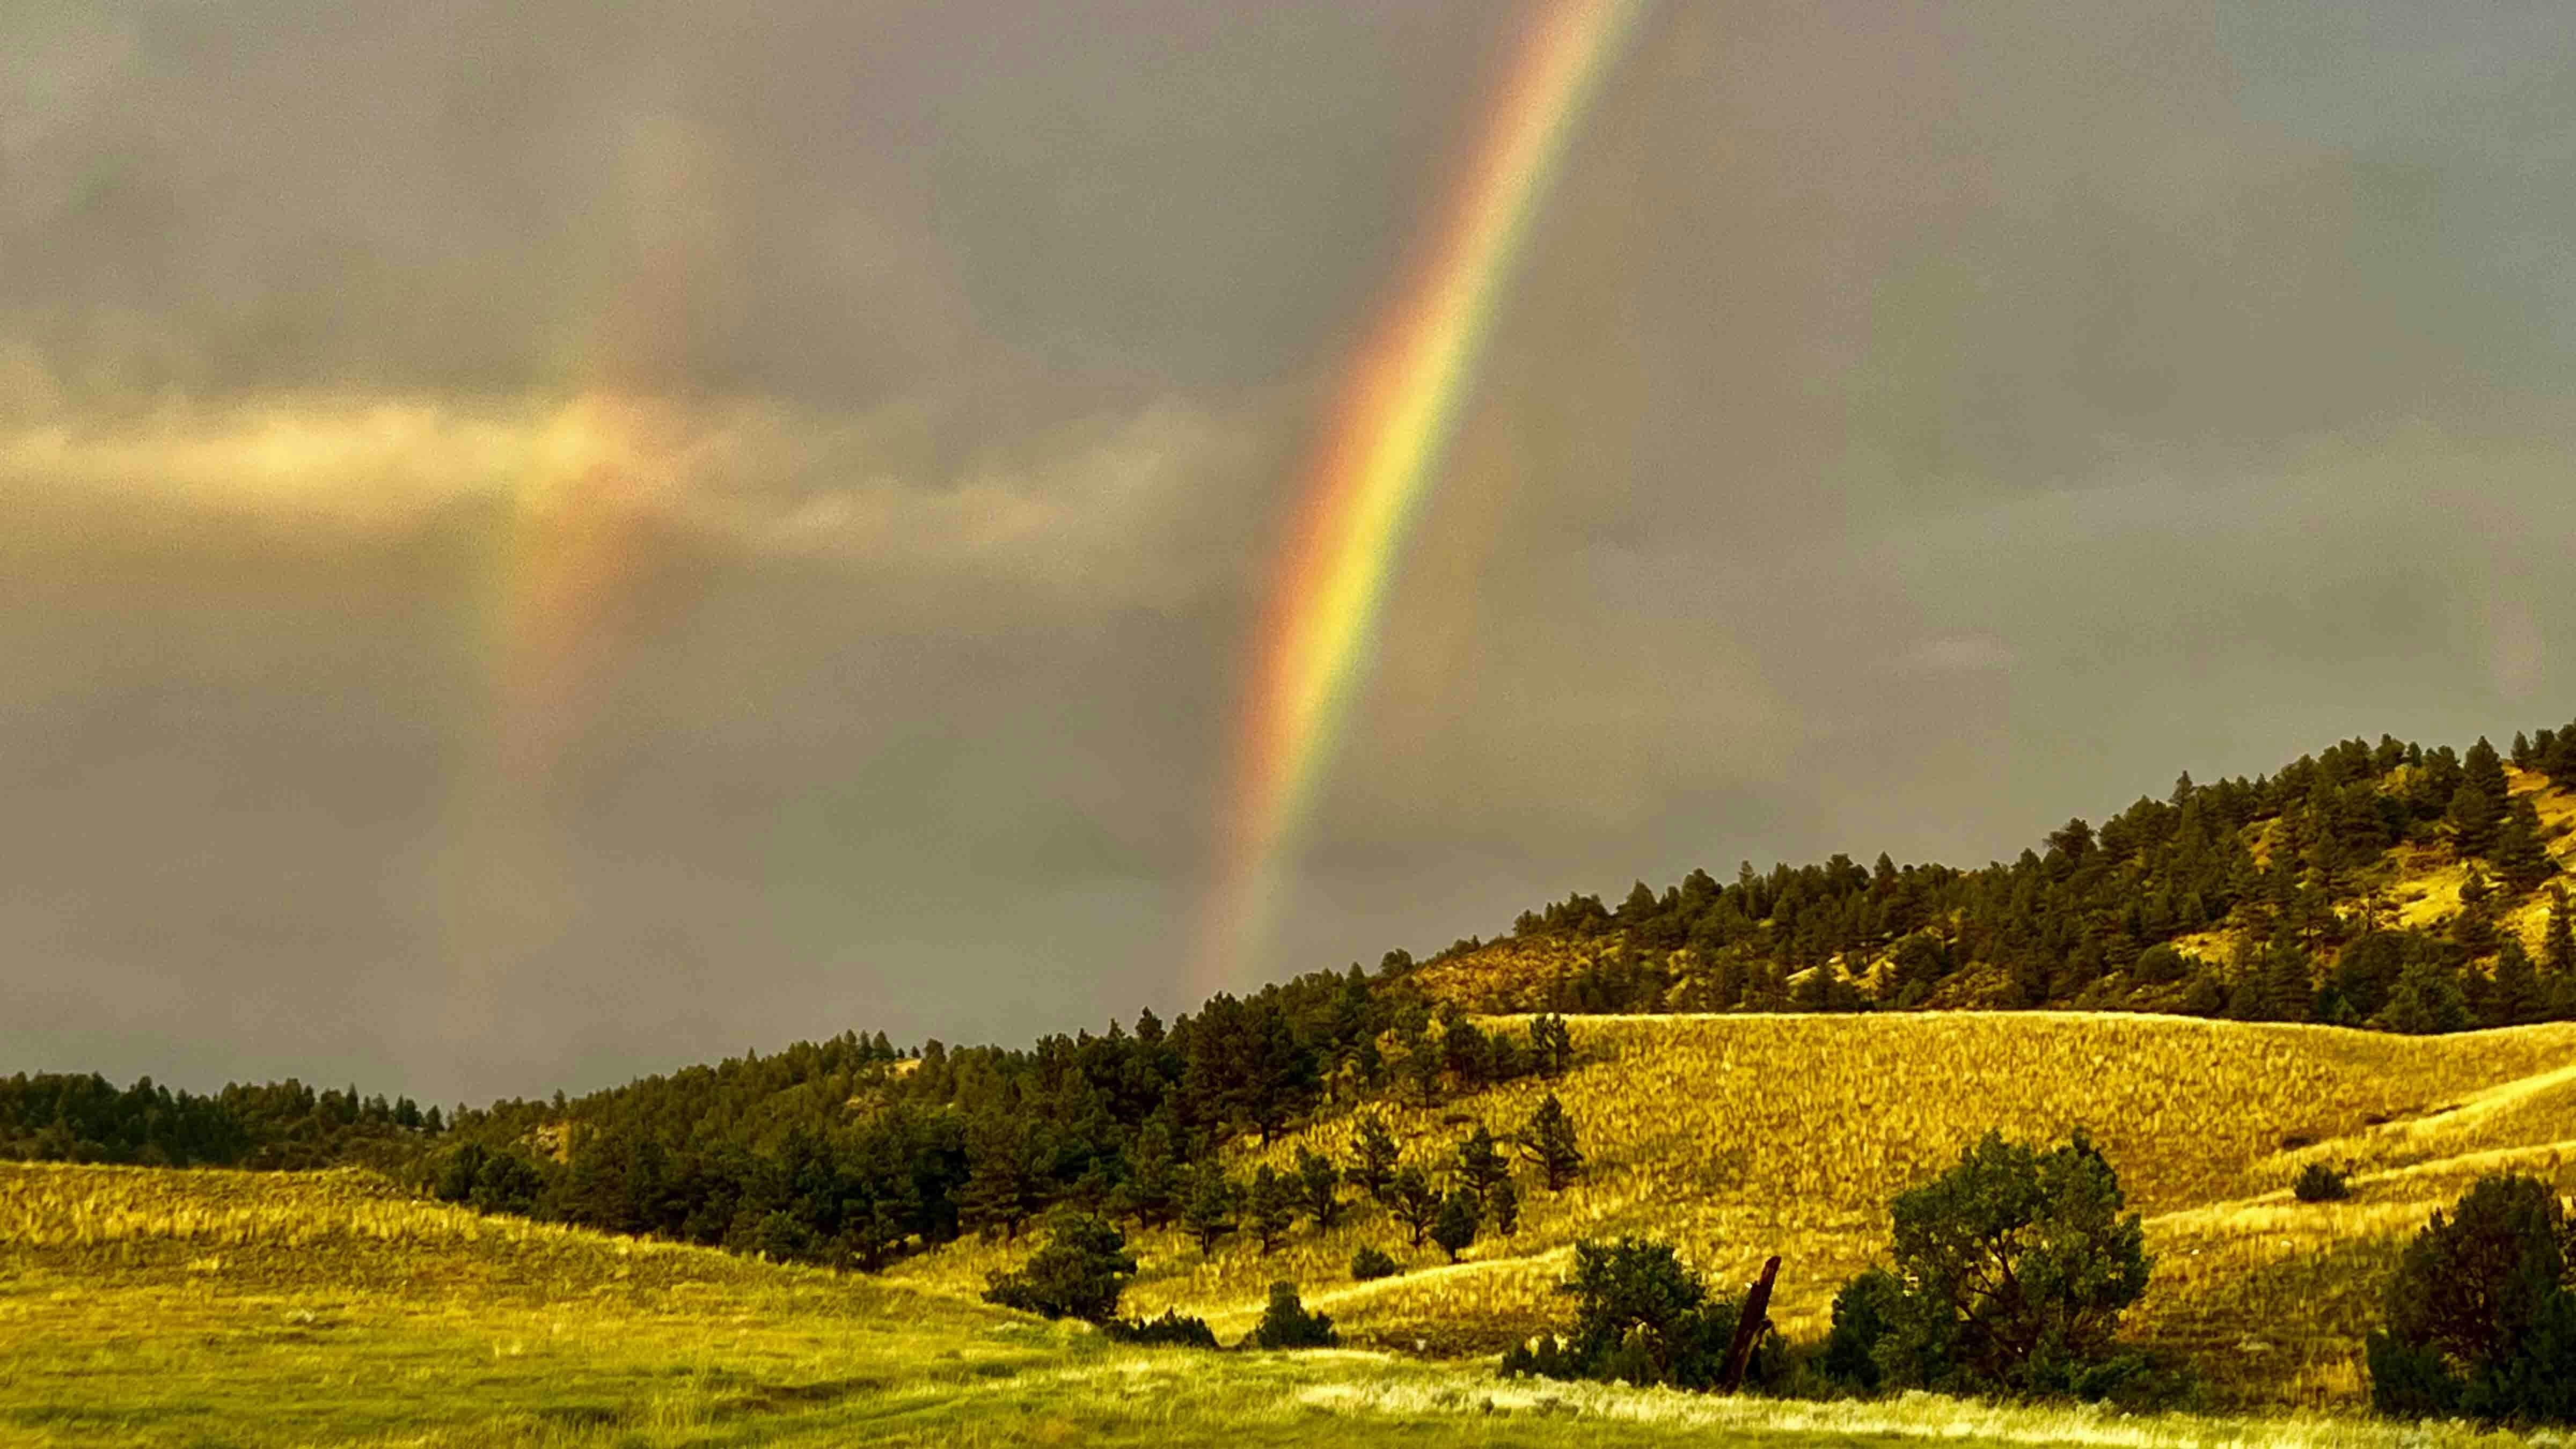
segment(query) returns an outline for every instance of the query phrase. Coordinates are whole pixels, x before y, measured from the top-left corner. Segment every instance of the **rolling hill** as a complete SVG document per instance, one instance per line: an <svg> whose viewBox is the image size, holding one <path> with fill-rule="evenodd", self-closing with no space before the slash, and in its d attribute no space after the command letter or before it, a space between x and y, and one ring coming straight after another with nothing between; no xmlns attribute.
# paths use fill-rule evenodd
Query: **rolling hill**
<svg viewBox="0 0 2576 1449"><path fill-rule="evenodd" d="M509 1219L416 1200L364 1169L306 1175L32 1164L0 1169L0 1445L287 1445L669 1449L704 1445L1251 1446L1670 1446L1728 1437L1995 1445L2086 1444L2141 1449L2430 1449L2511 1442L2453 1426L2395 1426L2303 1417L2132 1419L2085 1407L2011 1407L1931 1397L1829 1403L1708 1397L1596 1384L1497 1382L1488 1363L1442 1363L1365 1351L1216 1354L1121 1347L1080 1326L1047 1324L928 1288ZM1417 1296L1438 1280L1397 1280ZM1347 1293L1335 1310L1366 1316Z"/></svg>
<svg viewBox="0 0 2576 1449"><path fill-rule="evenodd" d="M1358 1340L1437 1353L1490 1352L1562 1319L1554 1288L1574 1240L1629 1233L1670 1239L1716 1276L1741 1281L1771 1252L1786 1259L1772 1314L1795 1337L1821 1334L1833 1291L1884 1246L1890 1196L1938 1172L1987 1127L2038 1140L2086 1127L2118 1170L2160 1263L2134 1332L2187 1358L2225 1403L2351 1407L2366 1395L2357 1356L2398 1245L2479 1173L2511 1165L2576 1190L2576 1025L2554 1024L2425 1039L2319 1027L2083 1013L1909 1013L1854 1016L1661 1016L1570 1019L1582 1064L1557 1082L1527 1080L1434 1107L1381 1106L1411 1160L1436 1169L1477 1121L1511 1135L1550 1089L1576 1118L1591 1163L1582 1182L1550 1195L1522 1165L1523 1220L1511 1241L1479 1241L1454 1267L1367 1203L1329 1235L1302 1228L1272 1255L1239 1238L1206 1260L1175 1231L1138 1234L1146 1268L1129 1300L1150 1312L1174 1305L1237 1333L1256 1316L1268 1281L1293 1278ZM965 1291L1022 1250L967 1240L900 1265L895 1278ZM1346 1159L1357 1112L1346 1110L1242 1159L1285 1165L1303 1145ZM2314 1160L2350 1168L2353 1198L2319 1206L2292 1201L2290 1181ZM1390 1250L1410 1271L1389 1280L1352 1282L1348 1260L1362 1243Z"/></svg>

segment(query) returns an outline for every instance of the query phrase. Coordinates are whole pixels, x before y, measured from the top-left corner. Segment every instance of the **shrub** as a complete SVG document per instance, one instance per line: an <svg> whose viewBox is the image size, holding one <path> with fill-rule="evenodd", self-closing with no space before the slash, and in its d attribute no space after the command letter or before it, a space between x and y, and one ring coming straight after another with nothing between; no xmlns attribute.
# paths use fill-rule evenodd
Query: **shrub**
<svg viewBox="0 0 2576 1449"><path fill-rule="evenodd" d="M1281 1280L1270 1285L1268 1302L1264 1314L1251 1335L1252 1344L1263 1349L1337 1348L1340 1340L1328 1315L1305 1310L1292 1283Z"/></svg>
<svg viewBox="0 0 2576 1449"><path fill-rule="evenodd" d="M2199 961L2168 944L2157 944L2142 952L2132 969L2131 975L2139 984L2162 985L2183 981L2199 967Z"/></svg>
<svg viewBox="0 0 2576 1449"><path fill-rule="evenodd" d="M2299 1202L2314 1203L2346 1200L2352 1195L2344 1172L2321 1162L2311 1162L2304 1167L2293 1185L2294 1196Z"/></svg>
<svg viewBox="0 0 2576 1449"><path fill-rule="evenodd" d="M753 1254L780 1263L802 1261L815 1253L816 1241L813 1232L803 1219L785 1211L773 1210L756 1214L747 1209L737 1216L725 1244L731 1251Z"/></svg>
<svg viewBox="0 0 2576 1449"><path fill-rule="evenodd" d="M1070 1317L1098 1324L1114 1319L1124 1283L1137 1272L1137 1259L1127 1251L1123 1232L1108 1222L1091 1214L1061 1213L1050 1222L1051 1240L1015 1272L990 1274L984 1299L992 1303L1053 1318Z"/></svg>
<svg viewBox="0 0 2576 1449"><path fill-rule="evenodd" d="M1219 1345L1211 1329L1201 1318L1181 1316L1176 1310L1167 1308L1161 1317L1150 1320L1110 1320L1102 1326L1113 1340L1132 1345L1154 1347L1184 1347L1216 1349Z"/></svg>
<svg viewBox="0 0 2576 1449"><path fill-rule="evenodd" d="M1822 1348L1818 1368L1832 1384L1867 1394L1879 1390L1884 1376L1875 1355L1902 1306L1904 1284L1883 1268L1872 1267L1845 1284L1832 1303L1832 1328Z"/></svg>
<svg viewBox="0 0 2576 1449"><path fill-rule="evenodd" d="M1564 1379L1589 1379L1704 1390L1719 1387L1727 1351L1744 1306L1741 1299L1711 1299L1704 1278L1679 1260L1671 1244L1624 1237L1613 1244L1577 1243L1573 1276L1557 1290L1576 1299L1575 1319L1564 1339L1551 1334L1505 1353L1499 1370L1506 1376L1525 1374ZM1788 1368L1785 1353L1765 1320L1747 1373L1746 1382L1760 1386L1778 1380Z"/></svg>
<svg viewBox="0 0 2576 1449"><path fill-rule="evenodd" d="M1362 1246L1355 1252L1350 1265L1350 1272L1355 1281L1371 1281L1397 1275L1400 1270L1395 1261L1385 1252L1372 1246Z"/></svg>
<svg viewBox="0 0 2576 1449"><path fill-rule="evenodd" d="M2121 1314L2145 1292L2152 1269L2138 1216L2121 1214L2126 1202L2112 1168L2080 1129L2066 1145L2045 1151L1989 1133L1943 1175L1894 1199L1891 1250L1901 1293L1867 1290L1888 1321L1871 1354L1888 1383L1962 1392L2113 1397L2147 1373L2143 1361L2114 1351Z"/></svg>
<svg viewBox="0 0 2576 1449"><path fill-rule="evenodd" d="M2529 1176L2492 1175L2476 1181L2447 1217L2438 1212L2407 1248L2388 1287L2386 1328L2369 1336L2367 1351L2374 1410L2396 1418L2461 1415L2490 1422L2576 1422L2576 1293L2568 1285L2568 1250L2575 1235L2551 1186Z"/></svg>

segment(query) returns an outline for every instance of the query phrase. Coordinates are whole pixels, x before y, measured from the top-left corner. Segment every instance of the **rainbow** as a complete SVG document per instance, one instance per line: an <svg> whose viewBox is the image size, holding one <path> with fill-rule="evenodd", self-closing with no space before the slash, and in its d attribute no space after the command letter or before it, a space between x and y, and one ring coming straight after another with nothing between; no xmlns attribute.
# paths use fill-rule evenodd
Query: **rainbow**
<svg viewBox="0 0 2576 1449"><path fill-rule="evenodd" d="M1480 143L1457 182L1414 274L1353 362L1280 553L1254 645L1255 669L1242 707L1213 883L1194 968L1201 994L1239 984L1247 959L1268 933L1294 837L1312 810L1345 723L1368 675L1396 562L1431 490L1522 251L1582 117L1648 5L1646 0L1568 0L1541 4L1530 16L1512 69L1494 95Z"/></svg>

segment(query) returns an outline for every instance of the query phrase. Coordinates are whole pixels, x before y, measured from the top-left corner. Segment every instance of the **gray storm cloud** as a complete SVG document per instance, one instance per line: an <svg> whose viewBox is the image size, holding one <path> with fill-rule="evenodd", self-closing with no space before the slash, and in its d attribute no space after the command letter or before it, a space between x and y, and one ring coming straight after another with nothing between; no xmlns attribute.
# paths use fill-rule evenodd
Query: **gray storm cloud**
<svg viewBox="0 0 2576 1449"><path fill-rule="evenodd" d="M1503 7L1186 4L190 6L35 2L0 13L0 1009L0 1070L90 1068L194 1084L293 1072L446 1099L573 1086L846 1027L983 1040L1178 1008L1260 585L1340 362L1395 286L1514 35ZM1980 861L2192 772L2256 771L2354 732L2463 740L2576 713L2569 564L2576 301L2563 243L2576 219L2576 31L2562 8L1666 5L1593 110L1500 317L1264 968L1304 970L1497 929L1538 899L1835 850ZM581 688L537 779L502 770L513 644L553 620Z"/></svg>

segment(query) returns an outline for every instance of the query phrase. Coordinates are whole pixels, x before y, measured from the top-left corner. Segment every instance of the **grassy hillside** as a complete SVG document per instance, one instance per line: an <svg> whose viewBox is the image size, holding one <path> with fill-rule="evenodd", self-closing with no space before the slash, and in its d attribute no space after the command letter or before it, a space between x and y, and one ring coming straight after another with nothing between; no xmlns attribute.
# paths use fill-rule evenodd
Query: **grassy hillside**
<svg viewBox="0 0 2576 1449"><path fill-rule="evenodd" d="M2366 1394L2356 1358L2396 1246L2479 1172L2509 1165L2549 1175L2576 1192L2576 1025L2559 1024L2435 1038L2133 1015L1924 1013L1879 1015L1577 1018L1571 1024L1585 1064L1554 1084L1527 1081L1432 1109L1388 1109L1410 1158L1435 1167L1474 1121L1512 1133L1551 1086L1577 1119L1592 1166L1580 1185L1550 1196L1523 1165L1524 1219L1513 1240L1478 1242L1455 1267L1368 1205L1329 1236L1304 1227L1271 1256L1239 1238L1206 1261L1175 1233L1142 1235L1146 1268L1130 1302L1207 1314L1222 1332L1249 1326L1268 1280L1290 1277L1362 1341L1451 1352L1491 1350L1561 1318L1553 1288L1575 1239L1629 1233L1666 1237L1722 1278L1745 1279L1770 1252L1786 1258L1774 1316L1794 1335L1820 1334L1834 1288L1882 1247L1891 1195L1938 1172L1988 1126L2035 1139L2087 1127L2119 1170L2161 1261L2138 1331L2192 1359L2224 1401L2350 1406ZM905 1264L898 1277L966 1291L1021 1250L970 1241ZM2354 1169L2352 1200L2314 1207L2290 1200L2290 1180L2315 1159ZM1282 1164L1304 1143L1346 1158L1354 1118L1344 1113L1268 1150ZM1385 1247L1411 1270L1396 1279L1354 1284L1347 1263L1363 1242Z"/></svg>
<svg viewBox="0 0 2576 1449"><path fill-rule="evenodd" d="M715 1445L1373 1445L1668 1446L1727 1435L1831 1444L1917 1439L1974 1445L2090 1444L2148 1449L2391 1449L2518 1442L2503 1436L2302 1419L2117 1419L2090 1411L1998 1408L1921 1396L1876 1404L1818 1404L1716 1399L1591 1385L1498 1383L1485 1366L1408 1361L1365 1352L1218 1355L1124 1349L1091 1334L880 1281L498 1219L408 1200L363 1172L289 1176L64 1166L2 1167L0 1183L0 1445L710 1446Z"/></svg>

